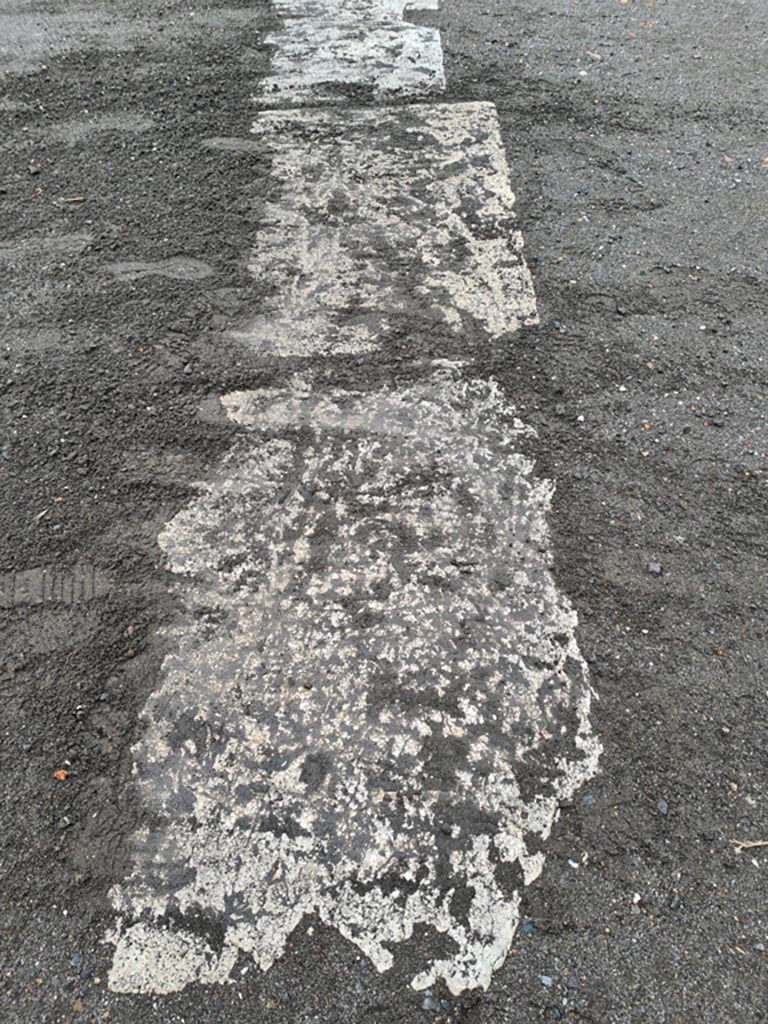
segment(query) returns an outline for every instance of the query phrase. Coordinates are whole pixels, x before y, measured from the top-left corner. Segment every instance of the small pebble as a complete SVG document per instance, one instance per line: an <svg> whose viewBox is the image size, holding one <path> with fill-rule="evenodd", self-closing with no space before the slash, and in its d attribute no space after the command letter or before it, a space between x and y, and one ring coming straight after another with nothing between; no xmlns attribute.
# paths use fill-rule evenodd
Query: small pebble
<svg viewBox="0 0 768 1024"><path fill-rule="evenodd" d="M430 991L428 991L422 1003L422 1008L429 1011L436 1012L441 1009L440 1002L436 999L434 997Z"/></svg>
<svg viewBox="0 0 768 1024"><path fill-rule="evenodd" d="M664 798L657 800L657 808L660 814L666 816L668 812L669 808L668 802Z"/></svg>
<svg viewBox="0 0 768 1024"><path fill-rule="evenodd" d="M78 967L81 961L81 957L77 954L73 954L70 959L70 965L74 967Z"/></svg>
<svg viewBox="0 0 768 1024"><path fill-rule="evenodd" d="M553 980L551 976L541 975L539 977L542 984L545 988L551 988L553 984Z"/></svg>
<svg viewBox="0 0 768 1024"><path fill-rule="evenodd" d="M102 692L99 696L99 700L103 702L107 701L108 699L108 693L104 692Z"/></svg>
<svg viewBox="0 0 768 1024"><path fill-rule="evenodd" d="M191 363L187 363L184 367L183 369L183 373L187 375L191 375L193 371L193 369Z"/></svg>
<svg viewBox="0 0 768 1024"><path fill-rule="evenodd" d="M595 802L595 798L591 795L587 795L582 798L582 804L588 806L592 806Z"/></svg>
<svg viewBox="0 0 768 1024"><path fill-rule="evenodd" d="M661 576L663 571L660 562L649 562L647 565L647 571L650 575L657 576Z"/></svg>

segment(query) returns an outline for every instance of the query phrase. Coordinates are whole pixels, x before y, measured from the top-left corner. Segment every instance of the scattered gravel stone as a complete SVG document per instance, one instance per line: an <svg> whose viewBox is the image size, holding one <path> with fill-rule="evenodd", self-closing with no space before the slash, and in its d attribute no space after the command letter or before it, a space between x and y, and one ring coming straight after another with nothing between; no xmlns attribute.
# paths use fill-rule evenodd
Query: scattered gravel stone
<svg viewBox="0 0 768 1024"><path fill-rule="evenodd" d="M657 576L661 576L663 571L660 562L652 561L647 564L647 571L650 575Z"/></svg>
<svg viewBox="0 0 768 1024"><path fill-rule="evenodd" d="M553 980L551 976L541 975L540 980L542 984L545 988L551 988L553 984Z"/></svg>
<svg viewBox="0 0 768 1024"><path fill-rule="evenodd" d="M422 1008L429 1011L436 1012L440 1011L441 1007L440 1002L435 998L430 990L428 989L422 1002Z"/></svg>
<svg viewBox="0 0 768 1024"><path fill-rule="evenodd" d="M660 814L666 816L668 812L669 808L668 802L662 798L657 801L657 808Z"/></svg>

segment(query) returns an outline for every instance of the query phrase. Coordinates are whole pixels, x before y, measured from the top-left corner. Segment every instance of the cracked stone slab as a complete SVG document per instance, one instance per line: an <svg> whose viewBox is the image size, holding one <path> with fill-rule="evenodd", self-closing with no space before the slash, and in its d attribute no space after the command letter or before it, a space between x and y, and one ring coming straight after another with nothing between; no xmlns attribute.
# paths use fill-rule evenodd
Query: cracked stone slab
<svg viewBox="0 0 768 1024"><path fill-rule="evenodd" d="M280 957L294 928L311 913L356 945L380 971L392 966L394 946L407 942L418 925L431 937L430 955L411 983L424 989L442 977L453 993L487 984L506 956L519 920L520 888L542 872L545 844L560 807L595 770L600 747L589 726L591 687L575 638L576 614L553 582L547 516L552 489L519 448L530 431L515 416L493 383L466 379L456 367L442 365L411 386L378 391L315 390L302 379L285 389L231 393L221 401L240 431L239 440L195 499L169 522L159 539L181 603L157 690L144 708L145 732L134 749L136 784L147 811L147 826L134 837L134 872L110 893L117 915L110 986L120 992L168 993L194 982L223 983L243 951L265 971Z"/></svg>
<svg viewBox="0 0 768 1024"><path fill-rule="evenodd" d="M440 33L437 29L408 22L404 17L409 10L436 10L437 4L431 0L408 3L401 0L296 0L277 0L274 11L283 21L283 28L266 36L266 43L275 47L271 61L271 73L260 82L254 101L265 107L341 102L350 86L367 88L375 99L417 98L444 91L445 81Z"/></svg>
<svg viewBox="0 0 768 1024"><path fill-rule="evenodd" d="M497 339L537 320L535 295L515 219L514 200L495 107L487 102L371 109L265 112L252 128L270 156L278 194L265 205L262 227L248 265L253 276L268 292L258 313L230 333L257 353L275 356L305 356L372 352L390 344L413 344L412 338L444 336L461 346L462 331L478 329Z"/></svg>

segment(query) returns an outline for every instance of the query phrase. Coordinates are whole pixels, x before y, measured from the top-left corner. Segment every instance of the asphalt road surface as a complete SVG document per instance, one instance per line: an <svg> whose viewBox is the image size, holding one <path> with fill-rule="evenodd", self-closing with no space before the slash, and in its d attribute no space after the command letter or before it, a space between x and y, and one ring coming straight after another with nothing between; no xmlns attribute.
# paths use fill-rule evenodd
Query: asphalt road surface
<svg viewBox="0 0 768 1024"><path fill-rule="evenodd" d="M760 2L610 0L364 4L76 3L0 0L0 523L0 677L2 684L0 1020L9 1024L246 1024L505 1024L561 1020L624 1024L768 1020L766 523L765 283L768 9Z"/></svg>

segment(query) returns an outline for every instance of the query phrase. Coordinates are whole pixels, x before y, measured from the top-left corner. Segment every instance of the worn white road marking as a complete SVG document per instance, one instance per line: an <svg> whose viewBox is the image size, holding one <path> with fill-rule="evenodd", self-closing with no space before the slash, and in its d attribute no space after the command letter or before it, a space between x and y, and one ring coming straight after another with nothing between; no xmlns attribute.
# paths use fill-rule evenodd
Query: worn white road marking
<svg viewBox="0 0 768 1024"><path fill-rule="evenodd" d="M345 86L368 87L374 98L419 97L445 89L442 52L439 30L410 23L404 17L406 10L435 10L437 4L431 0L408 2L394 0L276 0L275 9L284 22L284 29L267 36L266 42L276 47L272 57L272 73L260 82L256 101L267 106L343 101Z"/></svg>
<svg viewBox="0 0 768 1024"><path fill-rule="evenodd" d="M443 367L409 388L369 393L298 390L234 393L222 401L246 435L194 501L171 521L160 538L184 605L158 690L146 707L147 729L135 752L138 784L153 824L136 838L134 874L112 893L120 917L110 984L119 991L170 992L194 981L226 981L241 949L266 970L281 954L293 927L313 911L362 949L381 971L392 964L391 945L404 941L419 923L444 936L442 948L412 982L422 988L443 977L453 992L488 983L508 951L518 919L519 885L540 874L544 841L563 801L595 768L598 746L589 729L590 687L574 636L575 615L552 581L546 515L552 487L534 478L530 461L515 449L525 430L494 387ZM199 921L214 921L217 939L207 939Z"/></svg>
<svg viewBox="0 0 768 1024"><path fill-rule="evenodd" d="M279 195L268 204L249 267L256 280L272 288L259 313L232 333L259 353L291 357L372 351L396 338L440 330L457 335L475 323L495 338L537 320L532 280L522 255L522 238L515 226L514 199L494 106L485 102L448 105L418 105L376 109L265 112L252 128L273 160L273 175L282 185Z"/></svg>
<svg viewBox="0 0 768 1024"><path fill-rule="evenodd" d="M518 448L526 430L492 383L469 379L460 364L425 360L421 380L393 389L332 390L312 384L311 357L393 350L462 352L464 337L502 339L537 317L494 106L482 103L373 108L268 109L258 117L251 140L207 139L209 148L269 154L276 190L268 200L249 266L263 293L257 312L231 334L260 355L310 358L307 375L282 388L228 394L222 403L241 437L195 500L169 523L159 539L178 584L181 615L169 635L161 682L145 709L146 731L134 750L137 780L150 822L135 838L133 872L111 895L118 914L110 986L117 991L168 993L194 982L225 982L242 951L266 970L280 957L295 926L312 913L358 946L381 971L393 964L393 947L420 929L420 964L411 983L421 989L443 978L453 993L488 983L510 948L519 917L520 888L541 873L546 841L561 804L595 771L600 747L588 724L592 690L575 639L576 614L554 585L546 517L552 490ZM285 28L271 36L274 69L255 97L262 107L334 103L361 86L374 98L424 96L444 88L439 32L405 22L403 0L277 0ZM436 0L409 5L435 9Z"/></svg>

